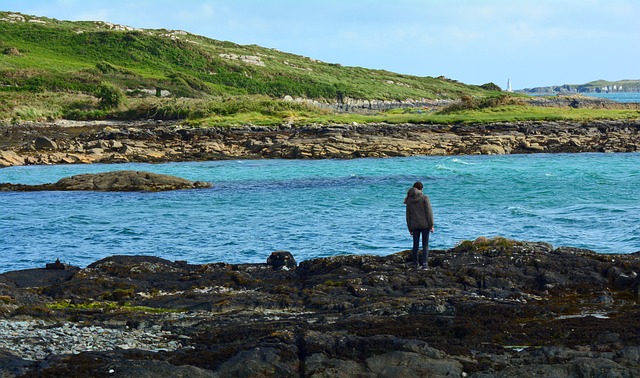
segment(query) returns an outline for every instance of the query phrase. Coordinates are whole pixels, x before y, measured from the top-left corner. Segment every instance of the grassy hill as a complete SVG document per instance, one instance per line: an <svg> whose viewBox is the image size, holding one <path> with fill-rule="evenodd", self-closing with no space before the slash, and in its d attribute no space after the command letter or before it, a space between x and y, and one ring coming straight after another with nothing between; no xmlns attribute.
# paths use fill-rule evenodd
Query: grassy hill
<svg viewBox="0 0 640 378"><path fill-rule="evenodd" d="M9 13L0 12L0 50L4 52L0 67L2 71L2 84L22 87L28 89L76 90L87 91L101 81L108 80L128 89L166 89L177 96L195 97L207 95L238 94L260 94L278 98L287 95L319 99L335 99L341 96L364 99L396 100L428 98L456 98L466 94L482 94L482 89L442 78L418 77L356 67L345 67L257 46L245 46L215 40L179 31L133 29L101 22L72 22L20 15L24 21L10 22Z"/></svg>
<svg viewBox="0 0 640 378"><path fill-rule="evenodd" d="M199 124L234 123L277 123L287 121L321 122L331 112L301 103L282 100L286 96L317 100L326 103L341 102L344 98L393 101L433 99L483 98L501 96L500 88L491 83L481 86L466 85L446 78L419 77L357 67L347 67L254 45L246 46L215 40L181 31L139 29L102 22L70 22L9 12L0 12L0 120L21 121L66 118L75 119L136 118L187 119Z"/></svg>

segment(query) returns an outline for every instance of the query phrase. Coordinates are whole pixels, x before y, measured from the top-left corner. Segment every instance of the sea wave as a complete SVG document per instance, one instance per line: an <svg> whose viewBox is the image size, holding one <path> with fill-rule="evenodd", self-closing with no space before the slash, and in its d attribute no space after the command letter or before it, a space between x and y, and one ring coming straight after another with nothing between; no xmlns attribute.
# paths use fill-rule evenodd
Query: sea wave
<svg viewBox="0 0 640 378"><path fill-rule="evenodd" d="M482 236L497 236L591 249L603 253L630 253L640 250L640 194L636 187L640 153L630 154L586 154L435 157L309 161L288 160L228 161L139 165L83 166L11 167L10 171L0 170L0 183L7 174L28 183L36 176L48 183L65 176L93 169L102 171L128 169L145 170L213 182L211 189L157 193L92 193L78 192L0 193L2 208L0 215L0 266L7 270L38 266L56 259L82 266L112 254L146 254L198 263L220 261L236 263L265 261L272 251L289 250L297 260L351 253L388 254L411 248L411 238L406 229L404 199L414 181L422 180L433 207L436 225L430 244L433 249L449 249L461 241Z"/></svg>

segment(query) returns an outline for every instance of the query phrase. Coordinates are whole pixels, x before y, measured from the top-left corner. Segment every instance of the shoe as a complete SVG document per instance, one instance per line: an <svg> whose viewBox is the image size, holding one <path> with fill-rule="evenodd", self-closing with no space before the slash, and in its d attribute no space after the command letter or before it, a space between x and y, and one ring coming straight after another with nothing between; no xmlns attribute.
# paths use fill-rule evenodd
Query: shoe
<svg viewBox="0 0 640 378"><path fill-rule="evenodd" d="M429 270L429 268L426 264L422 264L420 267L421 270Z"/></svg>

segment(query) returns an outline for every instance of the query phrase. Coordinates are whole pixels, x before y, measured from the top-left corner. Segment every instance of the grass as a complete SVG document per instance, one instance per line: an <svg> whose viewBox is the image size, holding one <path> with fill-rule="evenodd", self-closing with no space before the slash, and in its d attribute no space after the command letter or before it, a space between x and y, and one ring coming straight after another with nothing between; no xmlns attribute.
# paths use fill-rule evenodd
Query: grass
<svg viewBox="0 0 640 378"><path fill-rule="evenodd" d="M125 89L148 88L164 88L177 96L195 98L210 95L265 95L275 99L286 96L336 100L345 97L367 99L396 100L430 98L456 98L462 95L480 95L490 92L480 87L468 85L444 78L420 77L358 67L345 67L254 45L244 46L186 33L176 33L165 30L137 30L127 31L111 30L99 22L73 22L39 18L46 23L19 22L13 23L0 21L0 52L5 51L0 58L0 84L37 90L60 88L73 91L83 91L104 81L112 82ZM0 19L7 16L8 12L0 12ZM24 15L26 22L34 17ZM241 57L252 57L253 63L246 59Z"/></svg>
<svg viewBox="0 0 640 378"><path fill-rule="evenodd" d="M321 124L380 123L451 124L532 121L577 121L599 119L638 119L640 114L637 110L546 108L528 106L513 94L504 94L493 82L480 86L468 85L443 77L420 77L358 67L349 67L253 45L244 46L191 34L162 30L111 30L107 23L83 21L73 22L24 15L25 22L5 22L8 12L0 12L0 122L49 121L64 118L78 120L118 119L123 120L148 119L177 120L194 127L242 125ZM338 113L282 99L286 96L299 97L333 104L347 98L367 100L386 100L463 99L459 104L438 112L426 109L400 109L368 115ZM127 99L112 109L101 109L97 90L105 82L127 93ZM169 91L169 98L145 95L145 91ZM42 22L27 22L34 19Z"/></svg>
<svg viewBox="0 0 640 378"><path fill-rule="evenodd" d="M501 237L485 238L487 237L480 237L472 241L467 240L460 242L452 251L456 252L477 253L482 254L488 253L495 254L511 254L513 247L519 244L519 242Z"/></svg>
<svg viewBox="0 0 640 378"><path fill-rule="evenodd" d="M391 124L442 124L446 125L461 124L481 124L505 122L530 121L584 121L600 119L640 119L640 110L618 109L583 109L522 106L504 106L504 107L476 110L467 110L444 114L436 112L425 112L421 114L381 113L373 115L321 113L297 113L293 116L286 117L278 114L268 115L256 112L210 117L188 121L189 125L203 127L210 126L251 124L258 125L274 125L292 122L297 125L318 124L386 123Z"/></svg>
<svg viewBox="0 0 640 378"><path fill-rule="evenodd" d="M620 109L599 109L547 107L519 106L510 105L484 109L463 111L451 114L437 114L433 115L433 119L434 123L454 124L459 123L484 123L505 122L528 121L583 121L599 119L635 119L640 118L640 110Z"/></svg>
<svg viewBox="0 0 640 378"><path fill-rule="evenodd" d="M285 124L299 125L320 124L384 123L393 124L478 124L525 121L585 121L601 119L640 119L640 109L597 109L560 107L538 107L523 105L502 105L477 109L464 109L453 111L440 111L412 108L399 109L373 114L336 113L301 103L273 99L262 95L222 96L203 99L175 98L129 98L125 107L107 110L100 109L98 99L90 95L47 91L41 93L0 91L0 118L14 123L24 121L44 121L64 118L77 120L110 119L130 120L145 119L177 120L189 126L200 127L247 125L271 126Z"/></svg>
<svg viewBox="0 0 640 378"><path fill-rule="evenodd" d="M95 301L79 304L73 304L68 299L45 305L48 309L57 310L98 310L102 311L106 310L113 311L139 312L150 313L163 313L182 312L182 310L149 307L143 306L132 306L128 303L122 304L118 304L117 302L105 301Z"/></svg>

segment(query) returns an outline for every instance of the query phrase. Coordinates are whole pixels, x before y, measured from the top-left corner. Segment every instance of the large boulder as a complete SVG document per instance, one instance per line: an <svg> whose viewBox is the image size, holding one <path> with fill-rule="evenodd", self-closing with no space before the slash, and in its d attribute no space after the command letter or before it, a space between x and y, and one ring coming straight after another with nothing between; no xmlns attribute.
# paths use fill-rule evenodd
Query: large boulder
<svg viewBox="0 0 640 378"><path fill-rule="evenodd" d="M53 185L59 190L79 190L102 191L159 191L200 188L206 188L211 186L210 183L199 181L192 181L173 176L140 171L117 171L95 174L83 174L61 179Z"/></svg>
<svg viewBox="0 0 640 378"><path fill-rule="evenodd" d="M56 150L58 147L56 142L55 142L51 139L45 136L38 136L34 141L34 148L37 150Z"/></svg>
<svg viewBox="0 0 640 378"><path fill-rule="evenodd" d="M106 192L131 191L162 191L186 189L208 188L212 186L210 182L196 181L191 181L178 177L141 171L136 171L125 170L94 174L82 174L64 178L53 184L32 185L12 184L0 184L0 191L36 191L49 190L72 191L102 191Z"/></svg>

